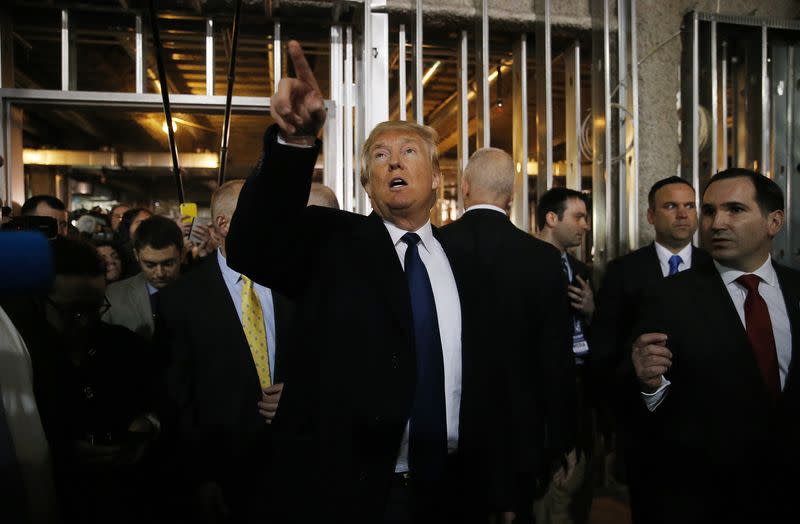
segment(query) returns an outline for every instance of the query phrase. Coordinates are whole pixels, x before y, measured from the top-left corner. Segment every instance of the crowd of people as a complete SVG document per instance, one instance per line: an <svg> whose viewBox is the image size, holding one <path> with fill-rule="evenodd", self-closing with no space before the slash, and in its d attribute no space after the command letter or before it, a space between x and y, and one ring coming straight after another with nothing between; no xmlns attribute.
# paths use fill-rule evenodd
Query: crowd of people
<svg viewBox="0 0 800 524"><path fill-rule="evenodd" d="M800 318L800 274L771 260L772 242L784 225L784 200L780 188L766 176L737 167L714 175L700 196L682 177L666 177L649 188L648 215L655 242L610 262L598 287L589 266L574 255L590 230L591 203L583 192L554 187L538 198L535 236L519 230L507 218L514 194L514 160L504 151L489 147L474 152L462 176L463 217L442 228L431 226L430 215L441 180L434 130L411 122L391 121L376 125L363 146L361 180L374 210L368 217L339 210L333 191L310 180L322 143L316 138L326 119L323 98L298 43L287 45L297 78L283 79L271 103L275 124L265 132L263 157L248 180L229 181L214 191L205 241L192 245L182 223L141 208L117 207L110 214L112 241L87 230L70 234L65 205L54 197L34 196L23 205L22 214L54 218L58 235L50 241L55 277L50 292L3 297L0 301L0 448L3 522L414 523L587 523L593 496L609 456L617 457L607 473L628 486L633 522L776 522L790 511L800 463L800 393L794 379L793 341ZM705 250L692 245L699 226Z"/></svg>

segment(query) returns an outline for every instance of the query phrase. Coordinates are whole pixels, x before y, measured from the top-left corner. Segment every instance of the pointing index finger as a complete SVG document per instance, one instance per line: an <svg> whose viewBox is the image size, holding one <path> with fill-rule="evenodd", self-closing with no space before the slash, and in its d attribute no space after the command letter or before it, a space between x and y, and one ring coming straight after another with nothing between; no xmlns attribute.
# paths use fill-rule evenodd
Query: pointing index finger
<svg viewBox="0 0 800 524"><path fill-rule="evenodd" d="M320 92L320 90L315 77L304 55L302 48L298 42L294 40L290 40L287 45L287 50L295 69L297 79L310 85L315 91Z"/></svg>

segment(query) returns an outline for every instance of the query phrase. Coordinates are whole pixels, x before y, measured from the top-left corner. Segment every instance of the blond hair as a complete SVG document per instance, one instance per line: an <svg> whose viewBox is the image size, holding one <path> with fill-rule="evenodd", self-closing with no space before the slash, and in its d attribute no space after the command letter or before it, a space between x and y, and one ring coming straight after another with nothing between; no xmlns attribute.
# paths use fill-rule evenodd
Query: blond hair
<svg viewBox="0 0 800 524"><path fill-rule="evenodd" d="M438 134L433 128L408 121L385 121L375 126L368 137L363 146L361 154L361 166L360 179L362 186L366 186L371 174L370 151L378 136L387 132L394 131L398 131L405 132L417 135L425 144L427 148L432 169L434 174L439 174L440 170L437 145L439 139Z"/></svg>

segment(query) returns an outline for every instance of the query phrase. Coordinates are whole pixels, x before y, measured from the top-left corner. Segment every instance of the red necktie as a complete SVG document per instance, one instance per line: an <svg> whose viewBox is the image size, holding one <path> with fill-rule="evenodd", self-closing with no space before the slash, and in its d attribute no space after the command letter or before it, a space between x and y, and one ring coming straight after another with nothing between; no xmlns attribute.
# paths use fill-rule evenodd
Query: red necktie
<svg viewBox="0 0 800 524"><path fill-rule="evenodd" d="M735 280L746 288L748 292L744 304L746 331L763 378L770 393L775 397L779 396L781 390L775 342L767 304L758 291L758 287L761 280L758 276L751 274L741 276Z"/></svg>

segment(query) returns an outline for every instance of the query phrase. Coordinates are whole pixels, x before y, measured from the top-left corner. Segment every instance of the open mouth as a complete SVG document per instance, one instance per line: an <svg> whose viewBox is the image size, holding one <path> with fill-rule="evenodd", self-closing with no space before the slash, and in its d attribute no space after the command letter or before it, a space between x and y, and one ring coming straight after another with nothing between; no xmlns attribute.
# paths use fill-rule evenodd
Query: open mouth
<svg viewBox="0 0 800 524"><path fill-rule="evenodd" d="M406 186L408 185L406 181L400 177L396 177L391 180L389 184L390 189L393 189Z"/></svg>

